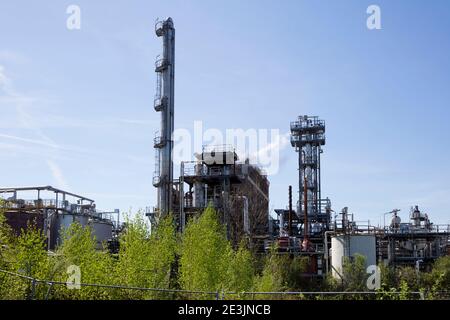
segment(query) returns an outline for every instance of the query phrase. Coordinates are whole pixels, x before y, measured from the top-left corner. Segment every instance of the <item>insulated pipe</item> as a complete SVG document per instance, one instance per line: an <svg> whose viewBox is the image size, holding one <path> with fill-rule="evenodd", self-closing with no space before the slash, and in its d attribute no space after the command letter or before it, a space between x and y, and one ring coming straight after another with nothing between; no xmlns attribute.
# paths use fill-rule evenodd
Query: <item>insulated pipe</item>
<svg viewBox="0 0 450 320"><path fill-rule="evenodd" d="M172 157L173 147L174 115L174 88L175 66L175 31L172 19L169 18L159 24L156 25L156 33L158 37L162 37L163 43L163 52L161 64L154 70L159 73L162 79L161 95L167 102L161 110L161 145L158 146L160 157L159 156L160 182L158 188L158 203L160 217L168 214L172 209L173 170L173 161Z"/></svg>
<svg viewBox="0 0 450 320"><path fill-rule="evenodd" d="M248 199L246 196L242 196L242 197L244 200L244 206L243 211L244 217L243 215L244 223L244 232L248 234L250 234L250 224L248 210Z"/></svg>
<svg viewBox="0 0 450 320"><path fill-rule="evenodd" d="M289 236L292 236L292 186L289 186L288 192L289 200L289 219L288 230Z"/></svg>
<svg viewBox="0 0 450 320"><path fill-rule="evenodd" d="M328 234L334 234L334 231L325 231L324 236L324 250L325 252L324 257L326 261L325 260L326 268L326 274L328 274L329 270L329 257L328 242L327 238Z"/></svg>

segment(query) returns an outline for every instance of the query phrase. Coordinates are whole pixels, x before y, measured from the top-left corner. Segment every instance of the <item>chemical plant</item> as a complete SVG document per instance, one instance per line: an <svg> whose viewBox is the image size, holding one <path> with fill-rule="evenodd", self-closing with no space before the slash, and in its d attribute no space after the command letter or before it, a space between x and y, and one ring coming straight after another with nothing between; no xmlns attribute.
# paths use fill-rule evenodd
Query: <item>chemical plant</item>
<svg viewBox="0 0 450 320"><path fill-rule="evenodd" d="M169 213L173 214L178 232L183 232L189 219L198 215L209 205L216 209L232 244L237 246L243 238L248 240L254 252L264 254L275 244L279 254L300 255L309 257L308 276L319 277L330 274L337 278L341 277L343 261L357 254L365 255L367 264L409 265L425 269L438 257L449 254L450 244L450 225L434 225L428 216L415 205L411 210L408 222L402 222L398 210L392 210L392 221L383 227L357 222L347 207L334 212L331 200L323 195L321 183L321 161L326 143L325 130L325 121L316 116L301 115L290 124L291 144L298 159L298 168L292 168L292 174L298 169L297 202L293 198L292 186L286 186L287 196L286 208L276 209L273 217L269 209L269 180L263 170L248 160L239 158L233 146L204 146L201 153L195 155L194 160L180 163L179 178L174 178L173 143L175 108L175 30L172 18L156 22L155 34L162 39L163 49L155 64L156 79L156 92L153 109L161 115L160 130L155 136L153 145L156 153L154 174L152 178L153 185L157 190L157 205L146 214L152 224L157 224L160 219ZM97 210L94 200L51 187L6 188L0 189L2 204L8 222L17 233L32 220L46 233L49 250L53 250L62 241L61 230L76 221L85 226L91 226L99 245L106 242L114 248L121 230L118 211L102 212ZM29 199L20 194L26 193Z"/></svg>
<svg viewBox="0 0 450 320"><path fill-rule="evenodd" d="M47 239L48 250L54 250L57 245L61 244L63 237L62 233L64 229L68 228L72 223L77 222L83 226L90 226L93 234L97 241L97 246L99 250L106 241L112 248L117 241L117 235L120 231L119 214L119 209L112 212L103 212L97 210L94 200L75 194L48 186L40 187L0 188L1 207L8 222L14 232L18 235L21 230L26 228L31 224L35 224L35 226L43 231Z"/></svg>

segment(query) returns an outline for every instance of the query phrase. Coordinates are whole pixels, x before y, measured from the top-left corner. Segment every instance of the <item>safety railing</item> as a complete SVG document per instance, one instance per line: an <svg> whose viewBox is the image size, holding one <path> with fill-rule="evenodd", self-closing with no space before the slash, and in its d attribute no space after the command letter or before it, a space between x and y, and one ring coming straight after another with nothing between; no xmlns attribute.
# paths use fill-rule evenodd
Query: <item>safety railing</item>
<svg viewBox="0 0 450 320"><path fill-rule="evenodd" d="M162 97L159 95L157 95L154 100L154 107L155 111L160 111L164 109L167 104L167 97Z"/></svg>
<svg viewBox="0 0 450 320"><path fill-rule="evenodd" d="M155 62L155 72L160 72L164 70L169 64L168 60L163 58L157 58L157 60Z"/></svg>
<svg viewBox="0 0 450 320"><path fill-rule="evenodd" d="M299 131L307 129L310 130L312 129L323 130L325 129L325 121L321 120L316 117L309 117L305 119L304 117L300 117L299 120L291 122L290 127L292 131Z"/></svg>
<svg viewBox="0 0 450 320"><path fill-rule="evenodd" d="M203 153L220 152L235 152L235 150L232 145L228 144L224 144L222 145L204 145L202 149Z"/></svg>
<svg viewBox="0 0 450 320"><path fill-rule="evenodd" d="M310 142L320 142L325 141L325 135L323 134L308 134L304 135L292 135L291 138L291 143L297 143L301 142L305 143Z"/></svg>

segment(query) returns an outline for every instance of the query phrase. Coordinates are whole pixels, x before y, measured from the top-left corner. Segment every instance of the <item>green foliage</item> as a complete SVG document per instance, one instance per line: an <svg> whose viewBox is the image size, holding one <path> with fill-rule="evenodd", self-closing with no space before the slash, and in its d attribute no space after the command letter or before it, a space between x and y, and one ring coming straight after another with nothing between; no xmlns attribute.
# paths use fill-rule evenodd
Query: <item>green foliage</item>
<svg viewBox="0 0 450 320"><path fill-rule="evenodd" d="M342 271L343 279L344 291L367 291L366 283L368 276L366 272L366 260L365 256L359 254L355 254L351 260L347 258L344 259Z"/></svg>
<svg viewBox="0 0 450 320"><path fill-rule="evenodd" d="M260 292L278 292L285 291L287 288L285 284L283 266L286 262L286 256L282 256L277 253L276 247L272 247L270 252L266 259L264 268L261 275L255 279L254 290ZM266 296L262 297L266 299Z"/></svg>
<svg viewBox="0 0 450 320"><path fill-rule="evenodd" d="M398 285L401 289L401 287L403 283L407 284L410 291L418 291L420 287L420 275L418 278L418 273L414 267L401 267L396 270L397 287Z"/></svg>
<svg viewBox="0 0 450 320"><path fill-rule="evenodd" d="M111 284L113 271L113 261L110 255L106 252L96 249L96 241L91 232L91 228L82 226L78 223L73 223L66 229L62 230L63 234L63 239L62 244L57 250L57 254L53 266L53 280L62 282L66 282L70 275L67 271L70 266L76 266L80 268L81 274L80 282L84 284ZM111 297L111 289L92 286L82 286L81 289L69 289L65 286L56 286L54 290L54 296L58 298L83 299L83 300L96 299L107 299Z"/></svg>
<svg viewBox="0 0 450 320"><path fill-rule="evenodd" d="M9 234L10 238L4 240L7 246L2 253L3 266L6 270L20 274L24 276L38 278L47 277L49 266L45 244L45 238L40 230L34 224L30 223L26 229L21 232L20 236L16 237L5 225L5 221L3 219L0 229L7 230L3 237ZM9 275L2 275L3 279L0 290L2 298L11 299L19 299L29 297L33 289L30 281L21 279L14 278ZM33 294L39 296L43 296L43 288L37 288Z"/></svg>
<svg viewBox="0 0 450 320"><path fill-rule="evenodd" d="M198 217L190 220L181 239L177 237L174 220L171 214L160 220L156 228L150 233L141 212L132 219L128 219L126 228L120 237L120 247L118 255L111 255L106 249L98 250L90 229L75 223L63 232L63 241L55 253L47 252L45 238L42 232L32 223L17 236L6 223L4 215L0 212L0 269L20 274L22 278L0 272L0 299L140 299L215 298L211 295L192 295L90 286L83 286L79 289L69 289L66 285L70 275L67 269L71 266L80 267L82 284L121 285L131 287L170 289L183 289L197 291L219 292L223 291L238 293L226 297L239 298L251 298L245 292L253 291L264 292L307 291L366 291L367 276L364 256L357 255L351 260L345 260L343 266L343 284L328 276L321 284L302 276L307 271L311 257L280 254L274 246L269 254L260 259L255 259L244 240L235 251L227 239L225 229L212 208L208 208ZM417 299L416 290L428 299L445 299L450 286L450 256L437 259L429 273L417 272L415 268L407 267L394 268L381 265L381 286L375 297L379 299ZM275 299L359 299L368 297L353 295L312 296L306 295L255 295L254 298ZM25 277L61 282L51 287L46 283L37 283L34 287Z"/></svg>
<svg viewBox="0 0 450 320"><path fill-rule="evenodd" d="M14 245L14 240L16 239L13 234L11 229L7 223L6 224L6 219L3 212L0 211L0 268L6 270L4 269L9 269L9 262L12 261L12 250L10 250ZM1 205L1 199L0 201L0 207Z"/></svg>
<svg viewBox="0 0 450 320"><path fill-rule="evenodd" d="M34 224L30 224L27 229L23 230L17 239L13 252L15 252L15 260L11 269L26 276L38 278L47 275L48 267L48 263L46 245L46 241L42 231L38 229Z"/></svg>
<svg viewBox="0 0 450 320"><path fill-rule="evenodd" d="M306 278L302 276L307 270L309 263L309 258L305 256L292 257L288 255L280 255L277 251L277 247L272 247L270 252L265 261L265 265L260 276L255 279L254 286L254 291L267 292L299 291L304 291L309 287L310 283L306 281ZM271 298L267 294L260 298ZM295 299L301 299L305 298L304 296L300 296Z"/></svg>
<svg viewBox="0 0 450 320"><path fill-rule="evenodd" d="M212 207L208 207L200 217L189 221L183 234L180 253L179 279L182 288L188 290L214 291L227 289L230 262L233 258L233 252L230 244L227 239L224 226L220 224L216 212Z"/></svg>
<svg viewBox="0 0 450 320"><path fill-rule="evenodd" d="M400 286L400 290L399 299L402 300L408 300L409 296L410 289L407 281L405 280L401 280Z"/></svg>
<svg viewBox="0 0 450 320"><path fill-rule="evenodd" d="M172 267L175 262L177 245L175 233L173 217L170 215L161 220L154 232L150 234L141 214L137 214L134 219L128 221L126 230L122 235L120 241L120 248L116 271L116 276L119 284L126 286L169 289L171 282ZM118 298L136 299L162 298L167 297L160 293L148 291L146 292L134 290L120 290L118 293Z"/></svg>
<svg viewBox="0 0 450 320"><path fill-rule="evenodd" d="M228 291L235 292L239 292L250 291L253 285L255 273L254 268L254 264L253 257L250 251L249 251L245 242L241 242L241 243L237 251L232 255L230 263L228 269L228 282L224 288Z"/></svg>
<svg viewBox="0 0 450 320"><path fill-rule="evenodd" d="M387 266L381 263L379 266L381 273L381 283L380 287L377 291L376 298L378 300L397 300L399 297L396 287L397 287L397 281L395 269L391 267Z"/></svg>
<svg viewBox="0 0 450 320"><path fill-rule="evenodd" d="M380 270L381 274L381 288L388 288L386 289L392 288L397 286L397 280L396 273L394 268L386 265L384 264L379 264L378 266Z"/></svg>
<svg viewBox="0 0 450 320"><path fill-rule="evenodd" d="M436 260L430 273L424 276L424 282L429 289L429 299L448 299L449 295L448 293L440 293L443 292L448 292L450 289L450 256L445 256Z"/></svg>
<svg viewBox="0 0 450 320"><path fill-rule="evenodd" d="M310 262L309 257L305 256L296 256L289 259L285 259L283 263L285 267L285 281L290 291L304 291L311 288L310 287L312 284L309 278L303 276L307 270Z"/></svg>

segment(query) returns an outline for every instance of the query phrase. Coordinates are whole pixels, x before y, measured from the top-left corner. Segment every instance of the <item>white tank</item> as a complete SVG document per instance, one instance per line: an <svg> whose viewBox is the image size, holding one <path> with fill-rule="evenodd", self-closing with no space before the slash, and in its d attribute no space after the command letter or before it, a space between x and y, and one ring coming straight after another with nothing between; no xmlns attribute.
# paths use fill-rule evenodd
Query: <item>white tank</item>
<svg viewBox="0 0 450 320"><path fill-rule="evenodd" d="M398 229L401 223L401 218L398 216L396 215L392 217L391 223L391 227L393 228Z"/></svg>
<svg viewBox="0 0 450 320"><path fill-rule="evenodd" d="M340 273L342 276L342 269L344 257L351 258L357 253L366 257L366 267L370 265L376 265L376 240L374 235L339 235L331 238L331 268L333 277L340 278Z"/></svg>

